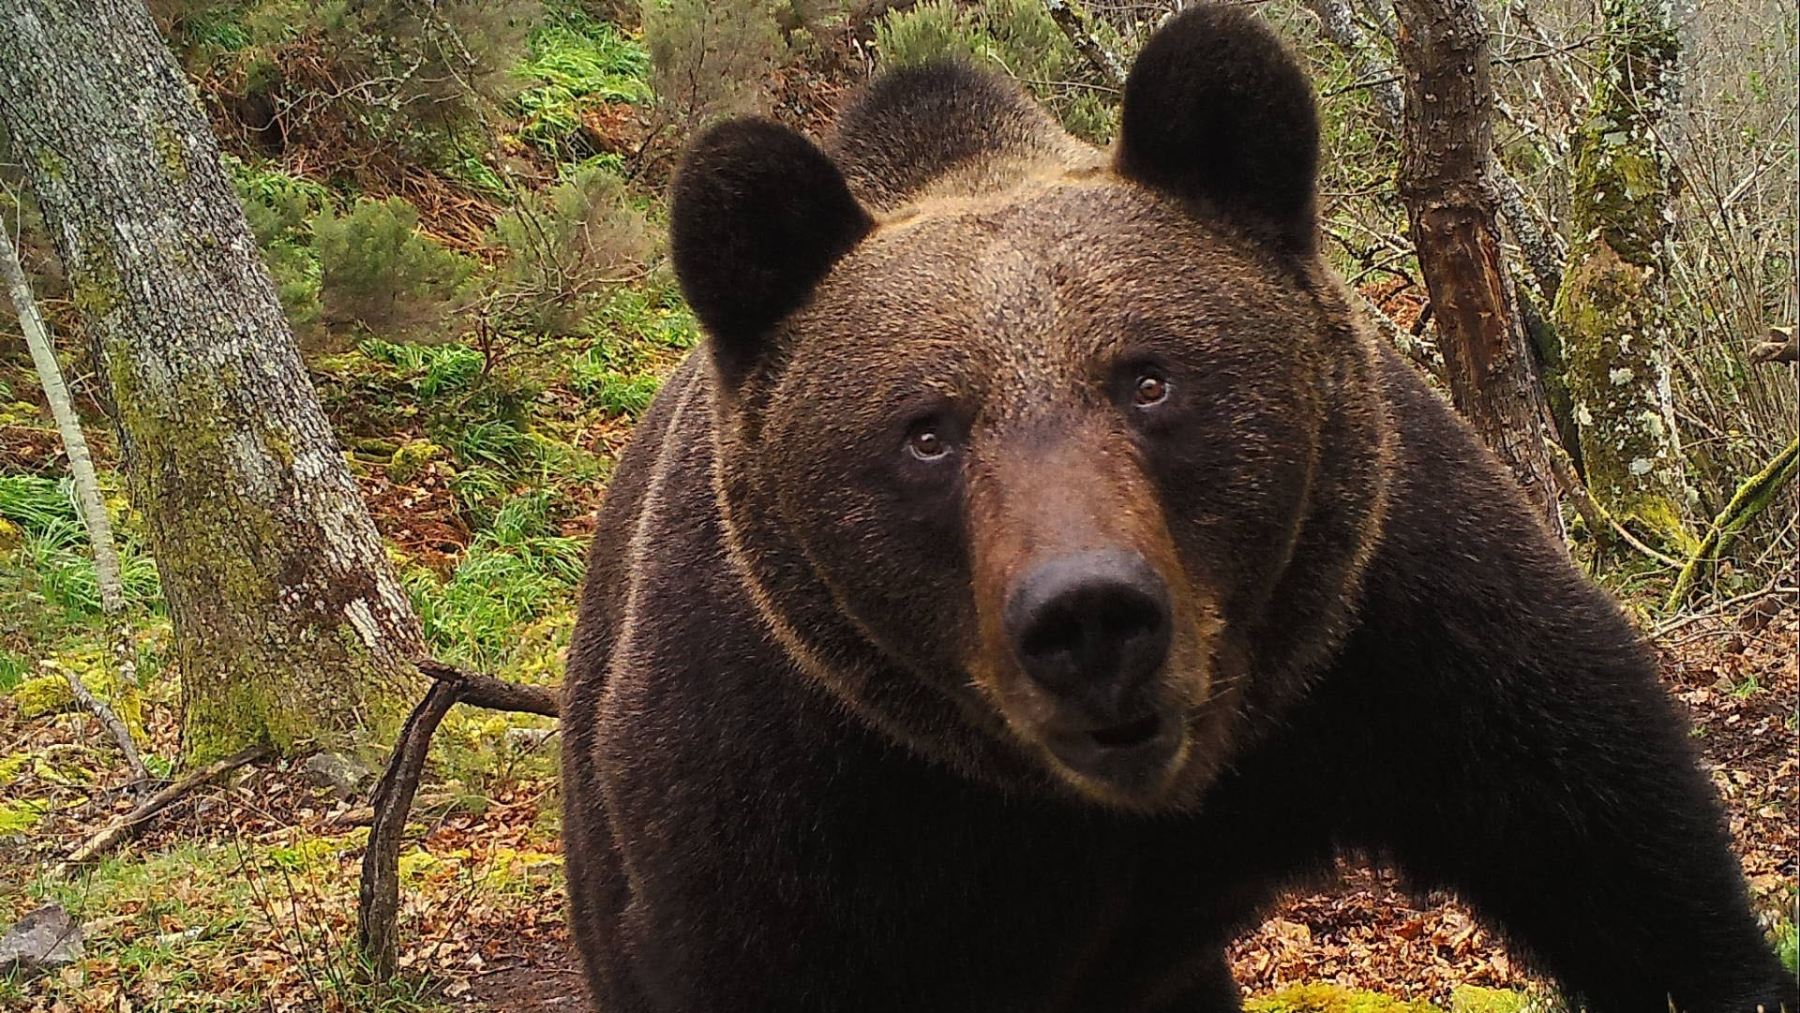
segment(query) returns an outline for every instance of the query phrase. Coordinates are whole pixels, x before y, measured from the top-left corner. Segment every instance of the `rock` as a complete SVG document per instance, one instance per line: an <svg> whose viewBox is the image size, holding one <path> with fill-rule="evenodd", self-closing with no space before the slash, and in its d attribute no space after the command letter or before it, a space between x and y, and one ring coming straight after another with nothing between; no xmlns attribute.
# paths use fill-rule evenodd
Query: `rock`
<svg viewBox="0 0 1800 1013"><path fill-rule="evenodd" d="M81 929L61 906L53 903L39 908L27 914L0 939L0 978L15 976L33 978L81 959L84 954Z"/></svg>
<svg viewBox="0 0 1800 1013"><path fill-rule="evenodd" d="M302 772L314 783L330 789L341 799L347 800L361 795L365 787L373 780L374 774L370 769L358 761L342 754L330 752L320 752L307 757L301 766Z"/></svg>

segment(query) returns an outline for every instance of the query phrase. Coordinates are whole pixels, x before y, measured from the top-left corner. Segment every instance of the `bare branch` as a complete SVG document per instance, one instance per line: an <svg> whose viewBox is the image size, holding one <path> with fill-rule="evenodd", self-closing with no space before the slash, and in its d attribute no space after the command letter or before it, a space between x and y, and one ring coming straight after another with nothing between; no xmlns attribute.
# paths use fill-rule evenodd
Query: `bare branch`
<svg viewBox="0 0 1800 1013"><path fill-rule="evenodd" d="M1347 0L1303 0L1305 6L1319 19L1323 33L1351 60L1359 78L1371 88L1384 126L1391 132L1397 133L1401 120L1402 98L1398 75L1379 57L1372 42L1358 24Z"/></svg>
<svg viewBox="0 0 1800 1013"><path fill-rule="evenodd" d="M38 309L10 231L0 227L0 280L5 282L69 462L69 467L78 505L94 558L96 585L110 629L112 648L118 673L126 684L136 686L135 653L125 616L126 606L117 549L85 436L55 354L51 334ZM143 775L133 749L127 759L132 760L135 774Z"/></svg>
<svg viewBox="0 0 1800 1013"><path fill-rule="evenodd" d="M120 749L136 783L141 783L151 779L150 773L144 764L129 730L109 705L93 695L81 681L79 674L72 669L64 668L63 672L75 698L101 721Z"/></svg>
<svg viewBox="0 0 1800 1013"><path fill-rule="evenodd" d="M559 689L521 685L470 672L428 658L415 662L420 672L433 680L429 690L407 719L386 770L371 795L372 818L369 840L362 862L358 909L358 945L370 962L377 981L392 977L396 964L396 920L399 886L397 865L402 833L419 785L432 734L452 707L459 702L499 710L558 716L561 707Z"/></svg>
<svg viewBox="0 0 1800 1013"><path fill-rule="evenodd" d="M1088 16L1073 0L1045 0L1045 9L1071 43L1107 82L1112 88L1123 88L1127 76L1123 65L1117 56L1100 44L1093 34Z"/></svg>

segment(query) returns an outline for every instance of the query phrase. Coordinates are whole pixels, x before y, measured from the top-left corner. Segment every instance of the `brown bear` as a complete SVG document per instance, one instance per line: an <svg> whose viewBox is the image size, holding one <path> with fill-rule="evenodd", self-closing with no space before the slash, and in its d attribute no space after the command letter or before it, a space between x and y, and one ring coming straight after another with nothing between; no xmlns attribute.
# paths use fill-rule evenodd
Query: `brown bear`
<svg viewBox="0 0 1800 1013"><path fill-rule="evenodd" d="M828 150L766 120L727 121L694 142L673 186L672 260L710 342L675 373L640 426L605 498L568 669L564 786L572 919L593 1002L604 1013L1229 1011L1240 1004L1223 952L1279 895L1352 854L1396 867L1419 889L1453 889L1536 966L1597 1013L1745 1013L1795 996L1751 915L1719 810L1642 642L1609 598L1581 577L1471 431L1365 328L1316 248L1316 106L1294 58L1252 15L1204 5L1166 23L1130 72L1117 146L1106 154L1071 138L1008 82L956 64L888 73L843 117Z"/></svg>

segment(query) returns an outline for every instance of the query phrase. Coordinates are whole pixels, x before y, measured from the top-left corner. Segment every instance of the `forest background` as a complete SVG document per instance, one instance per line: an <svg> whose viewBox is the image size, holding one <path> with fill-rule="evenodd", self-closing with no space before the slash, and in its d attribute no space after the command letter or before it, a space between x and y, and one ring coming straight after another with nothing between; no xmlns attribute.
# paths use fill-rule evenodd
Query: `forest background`
<svg viewBox="0 0 1800 1013"><path fill-rule="evenodd" d="M856 0L437 2L155 0L150 23L186 78L254 242L245 270L266 270L284 324L253 336L270 356L300 350L293 390L318 400L355 499L373 521L366 567L393 574L400 652L534 688L559 682L588 532L611 467L662 378L701 339L666 266L663 235L668 178L686 138L719 116L759 111L816 134L878 68L956 54L1017 78L1079 136L1104 144L1116 126L1120 68L1175 3ZM1794 967L1800 752L1796 748L1795 286L1797 13L1783 0L1267 0L1253 5L1307 60L1323 109L1326 254L1364 299L1372 320L1505 455L1582 565L1620 598L1661 652L1668 689L1689 709L1773 944ZM39 910L66 913L83 946L0 970L0 1010L574 1010L560 882L554 718L518 710L454 706L433 735L418 797L396 825L398 908L388 965L358 944L358 879L375 812L369 794L426 676L310 684L305 656L233 668L250 635L208 613L194 588L245 614L283 597L285 573L247 590L180 551L261 530L251 514L180 508L154 476L229 443L189 413L139 410L159 394L127 383L157 344L157 299L146 298L135 336L118 319L133 293L97 284L89 242L18 119L11 134L0 83L0 211L93 461L98 493L86 515L70 452L18 317L0 314L0 930ZM1407 898L1384 872L1347 866L1341 888L1294 899L1233 954L1254 1011L1545 1009L1537 983L1449 897ZM1433 308L1460 276L1422 223L1444 142L1414 116L1429 11L1481 27L1487 73L1462 75L1490 133L1468 210L1494 243L1498 328L1478 335ZM190 149L156 134L148 171L175 177ZM123 823L169 782L184 788L152 818ZM1504 352L1487 372L1468 366L1482 339ZM70 47L69 80L94 68ZM0 37L20 9L0 2Z"/></svg>

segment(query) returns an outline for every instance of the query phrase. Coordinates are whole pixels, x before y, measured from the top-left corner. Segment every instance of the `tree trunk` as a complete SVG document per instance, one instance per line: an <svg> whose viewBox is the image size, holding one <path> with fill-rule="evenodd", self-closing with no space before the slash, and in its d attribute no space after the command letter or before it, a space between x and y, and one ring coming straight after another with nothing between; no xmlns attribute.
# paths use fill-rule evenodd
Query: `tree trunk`
<svg viewBox="0 0 1800 1013"><path fill-rule="evenodd" d="M347 742L362 728L384 737L396 727L420 681L411 663L422 643L416 622L308 380L291 333L201 111L144 7L135 0L0 0L0 119L27 171L112 392L133 499L144 513L173 624L184 705L183 749L193 762L224 756L254 742L288 748L304 740Z"/></svg>
<svg viewBox="0 0 1800 1013"><path fill-rule="evenodd" d="M1576 138L1571 216L1575 242L1553 315L1565 349L1566 379L1574 406L1588 487L1601 504L1619 520L1632 521L1679 547L1692 542L1683 520L1687 504L1684 470L1671 402L1668 351L1672 335L1663 250L1669 234L1669 188L1656 131L1666 112L1678 48L1664 0L1604 0L1603 15L1607 49L1591 116Z"/></svg>
<svg viewBox="0 0 1800 1013"><path fill-rule="evenodd" d="M1561 533L1553 470L1545 444L1550 418L1501 249L1496 218L1498 202L1491 182L1492 104L1487 32L1474 0L1396 0L1399 50L1405 78L1403 149L1399 185L1437 324L1451 392L1458 409L1509 467L1550 528Z"/></svg>

